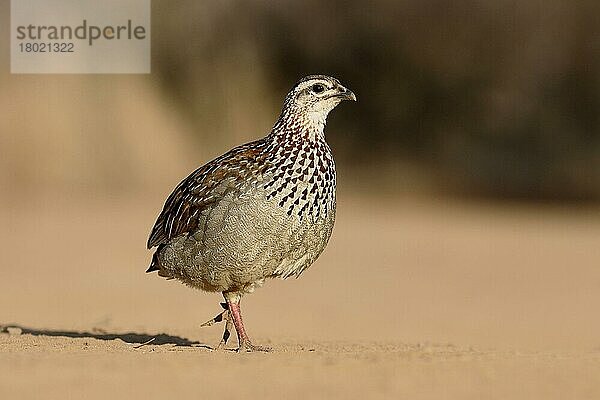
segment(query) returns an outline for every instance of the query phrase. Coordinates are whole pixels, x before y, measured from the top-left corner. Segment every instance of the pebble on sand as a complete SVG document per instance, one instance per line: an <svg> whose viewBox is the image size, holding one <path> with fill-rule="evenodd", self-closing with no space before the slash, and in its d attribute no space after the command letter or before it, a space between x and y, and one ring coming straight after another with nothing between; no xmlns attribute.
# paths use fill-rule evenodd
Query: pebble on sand
<svg viewBox="0 0 600 400"><path fill-rule="evenodd" d="M17 336L22 334L22 329L19 327L7 327L6 330L9 335L13 336Z"/></svg>

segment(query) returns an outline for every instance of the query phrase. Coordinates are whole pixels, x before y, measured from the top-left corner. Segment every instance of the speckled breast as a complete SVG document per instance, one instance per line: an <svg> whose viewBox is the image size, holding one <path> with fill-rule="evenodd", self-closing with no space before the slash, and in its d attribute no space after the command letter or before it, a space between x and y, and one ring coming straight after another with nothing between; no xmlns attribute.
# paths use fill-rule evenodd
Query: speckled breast
<svg viewBox="0 0 600 400"><path fill-rule="evenodd" d="M285 185L286 180L277 178L281 170L271 171L259 180L245 183L242 187L225 195L221 200L201 212L197 231L191 235L184 235L173 240L162 249L159 255L162 275L178 279L189 285L210 291L227 291L231 290L250 292L267 278L298 276L315 261L324 249L331 235L335 218L335 186L331 188L315 177L311 182L310 177L322 174L320 169L315 169L307 179L298 179L291 185ZM327 168L335 185L335 168Z"/></svg>

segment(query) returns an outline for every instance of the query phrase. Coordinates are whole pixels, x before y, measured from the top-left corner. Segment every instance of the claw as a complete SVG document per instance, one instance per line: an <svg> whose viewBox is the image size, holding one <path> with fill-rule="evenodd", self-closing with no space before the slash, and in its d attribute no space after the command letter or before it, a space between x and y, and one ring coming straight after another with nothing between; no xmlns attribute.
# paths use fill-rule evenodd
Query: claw
<svg viewBox="0 0 600 400"><path fill-rule="evenodd" d="M237 351L238 353L249 352L269 352L273 351L273 349L269 347L265 346L255 345L253 344L248 340L244 341L243 340Z"/></svg>

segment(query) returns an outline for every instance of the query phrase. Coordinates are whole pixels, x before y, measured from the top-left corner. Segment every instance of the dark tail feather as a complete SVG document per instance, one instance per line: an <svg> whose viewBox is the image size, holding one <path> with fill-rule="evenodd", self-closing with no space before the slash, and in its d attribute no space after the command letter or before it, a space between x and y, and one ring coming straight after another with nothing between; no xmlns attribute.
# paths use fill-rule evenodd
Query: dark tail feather
<svg viewBox="0 0 600 400"><path fill-rule="evenodd" d="M146 273L148 273L160 270L158 258L157 259L158 249L154 254L152 260L152 261L149 267L146 271Z"/></svg>

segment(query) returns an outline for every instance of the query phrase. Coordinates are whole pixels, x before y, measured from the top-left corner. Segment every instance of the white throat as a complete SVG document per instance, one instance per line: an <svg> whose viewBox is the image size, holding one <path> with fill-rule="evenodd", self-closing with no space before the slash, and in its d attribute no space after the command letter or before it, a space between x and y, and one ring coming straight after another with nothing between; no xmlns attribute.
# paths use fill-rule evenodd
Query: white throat
<svg viewBox="0 0 600 400"><path fill-rule="evenodd" d="M309 139L313 141L324 138L324 130L326 123L328 112L322 111L316 111L308 113L307 124Z"/></svg>

